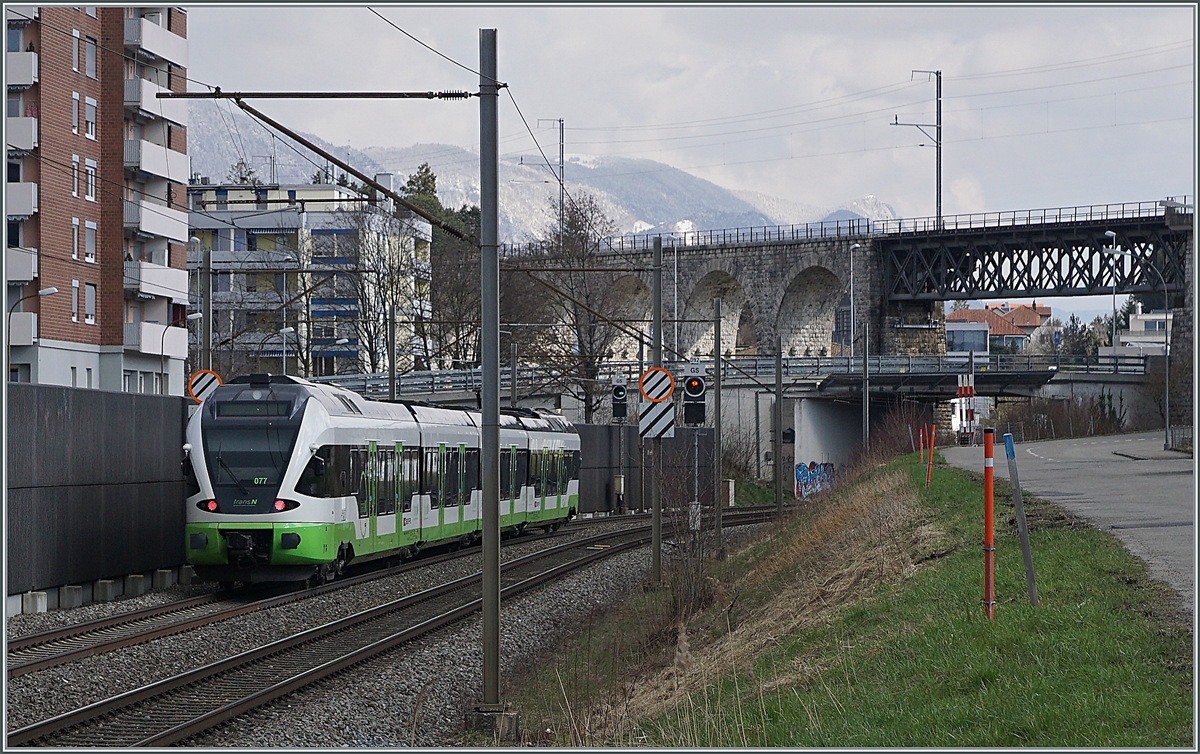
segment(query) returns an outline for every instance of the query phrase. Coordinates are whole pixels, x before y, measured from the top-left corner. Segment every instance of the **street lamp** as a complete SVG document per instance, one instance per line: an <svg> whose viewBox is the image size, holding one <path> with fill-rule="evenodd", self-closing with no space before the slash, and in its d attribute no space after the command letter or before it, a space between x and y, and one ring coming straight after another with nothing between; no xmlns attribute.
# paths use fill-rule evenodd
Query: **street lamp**
<svg viewBox="0 0 1200 754"><path fill-rule="evenodd" d="M165 337L170 327L181 322L193 321L201 319L205 316L203 312L196 312L174 320L170 323L164 329L160 339L160 380L162 388L161 394L167 395L167 381L165 375Z"/></svg>
<svg viewBox="0 0 1200 754"><path fill-rule="evenodd" d="M281 335L282 345L282 373L285 377L287 372L286 367L286 334L289 333L295 332L294 328L290 326L286 326L277 331Z"/></svg>
<svg viewBox="0 0 1200 754"><path fill-rule="evenodd" d="M1112 286L1112 336L1110 342L1112 350L1114 369L1114 373L1117 371L1116 366L1117 347L1116 324L1115 290L1116 285L1115 262L1114 264ZM1116 250L1116 233L1108 229L1104 234L1109 240L1109 248Z"/></svg>
<svg viewBox="0 0 1200 754"><path fill-rule="evenodd" d="M1144 262L1146 266L1157 275L1163 286L1164 299L1164 361L1164 450L1170 450L1169 382L1169 295L1165 278L1159 270L1147 260L1134 256L1131 252L1114 247L1103 247L1102 252L1109 254L1127 256L1140 262ZM1105 235L1111 238L1116 235L1108 230Z"/></svg>
<svg viewBox="0 0 1200 754"><path fill-rule="evenodd" d="M12 364L11 360L12 338L11 317L16 307L26 300L38 297L42 297L56 294L58 291L57 287L51 286L40 290L33 294L27 295L17 300L9 309L7 315L7 327L8 339L7 358L8 366L10 370ZM11 371L10 372L10 381L11 379Z"/></svg>
<svg viewBox="0 0 1200 754"><path fill-rule="evenodd" d="M850 246L850 327L850 358L853 358L854 352L855 327L854 306L854 281L853 268L854 250L861 248L861 244L855 243Z"/></svg>

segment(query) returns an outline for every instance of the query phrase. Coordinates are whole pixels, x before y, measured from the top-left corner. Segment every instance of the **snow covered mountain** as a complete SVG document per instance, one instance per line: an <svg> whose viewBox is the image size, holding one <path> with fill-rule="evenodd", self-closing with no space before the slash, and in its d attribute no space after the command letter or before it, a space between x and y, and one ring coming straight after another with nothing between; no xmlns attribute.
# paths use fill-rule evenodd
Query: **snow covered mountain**
<svg viewBox="0 0 1200 754"><path fill-rule="evenodd" d="M828 207L814 207L751 191L732 191L667 165L649 160L568 154L564 172L567 193L590 192L622 232L673 231L792 224L857 216L878 219L896 217L893 208L871 195ZM243 156L264 180L285 183L307 182L325 163L324 159L282 137L278 137L227 102L195 100L190 102L189 153L193 173L223 182L231 165ZM401 148L337 146L305 133L305 137L370 175L391 172L397 187L424 162L428 162L437 177L438 195L444 206L453 207L479 203L478 152L446 144L422 144ZM539 236L550 226L558 193L556 161L548 166L540 154L501 156L499 172L501 242L522 242Z"/></svg>

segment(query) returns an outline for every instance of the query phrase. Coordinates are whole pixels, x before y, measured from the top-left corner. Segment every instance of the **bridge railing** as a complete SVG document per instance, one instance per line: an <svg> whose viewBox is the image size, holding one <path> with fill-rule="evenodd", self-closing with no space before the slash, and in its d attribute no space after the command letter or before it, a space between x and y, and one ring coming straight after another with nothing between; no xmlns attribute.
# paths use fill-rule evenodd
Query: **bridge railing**
<svg viewBox="0 0 1200 754"><path fill-rule="evenodd" d="M1085 222L1096 222L1165 216L1166 209L1162 201L1140 202L949 215L945 216L874 220L862 218L777 226L765 226L652 234L627 234L606 238L600 242L600 254L651 251L655 237L662 237L664 246L711 246L910 234L947 231ZM500 252L506 256L550 251L546 244L503 244ZM1181 204L1190 205L1194 199L1190 196L1169 198Z"/></svg>
<svg viewBox="0 0 1200 754"><path fill-rule="evenodd" d="M1092 356L1013 354L976 355L975 368L978 373L998 372L1018 373L1054 371L1102 374L1145 374L1145 358L1134 356ZM481 389L481 371L477 369L413 371L397 375L397 397L446 393L472 393ZM964 356L915 355L911 356L885 356L867 356L868 375L903 374L960 374L968 371L968 358ZM814 379L837 375L849 376L862 375L863 361L862 357L835 356L831 357L790 357L782 360L784 378ZM725 358L722 379L731 383L754 379L769 385L773 382L775 371L774 356ZM308 378L314 382L332 384L352 390L370 398L385 398L389 393L389 377L386 372ZM567 382L578 383L579 379L551 367L530 366L517 368L518 393L525 396L532 390L554 388ZM599 367L596 383L608 384L614 376L625 376L632 392L636 393L638 376L649 366L647 362L607 362ZM664 363L669 372L680 373L685 363L704 367L711 375L713 360ZM506 400L512 385L511 369L500 368L501 403Z"/></svg>

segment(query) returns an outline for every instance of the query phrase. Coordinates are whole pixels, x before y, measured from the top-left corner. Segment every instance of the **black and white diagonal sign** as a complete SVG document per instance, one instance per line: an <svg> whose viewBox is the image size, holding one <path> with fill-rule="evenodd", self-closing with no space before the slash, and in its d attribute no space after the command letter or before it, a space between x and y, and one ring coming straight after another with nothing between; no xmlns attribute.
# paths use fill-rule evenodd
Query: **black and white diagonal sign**
<svg viewBox="0 0 1200 754"><path fill-rule="evenodd" d="M675 406L673 401L666 400L661 402L642 401L640 405L639 418L639 433L641 437L659 438L664 437L674 437Z"/></svg>
<svg viewBox="0 0 1200 754"><path fill-rule="evenodd" d="M218 387L223 384L219 376L214 372L210 370L199 370L190 377L188 385L188 393L197 403L201 402Z"/></svg>
<svg viewBox="0 0 1200 754"><path fill-rule="evenodd" d="M654 403L663 402L670 398L674 390L674 378L669 371L660 367L652 367L644 372L639 381L639 389L643 397L647 400Z"/></svg>

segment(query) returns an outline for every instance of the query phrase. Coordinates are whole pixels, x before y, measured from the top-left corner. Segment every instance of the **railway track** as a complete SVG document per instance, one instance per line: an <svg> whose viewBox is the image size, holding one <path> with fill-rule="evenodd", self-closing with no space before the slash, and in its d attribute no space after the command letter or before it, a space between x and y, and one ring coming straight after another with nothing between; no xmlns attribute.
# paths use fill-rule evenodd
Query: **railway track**
<svg viewBox="0 0 1200 754"><path fill-rule="evenodd" d="M393 567L344 578L315 588L299 589L287 587L249 588L206 595L155 607L132 611L98 620L50 630L12 639L7 644L7 675L9 679L106 652L183 632L245 614L316 596L372 580L391 576L417 568L471 555L470 550L428 556ZM561 533L542 534L502 540L502 545L522 544L571 534L572 530ZM586 519L589 523L613 522L607 519ZM635 521L641 516L631 516Z"/></svg>
<svg viewBox="0 0 1200 754"><path fill-rule="evenodd" d="M482 574L476 573L243 653L11 732L7 745L100 746L161 746L178 742L296 690L371 659L417 637L454 622L480 609L477 586ZM508 598L548 582L605 557L650 543L650 526L639 527L583 538L508 562L501 567L502 598ZM770 514L764 511L729 516L731 526L768 520Z"/></svg>

